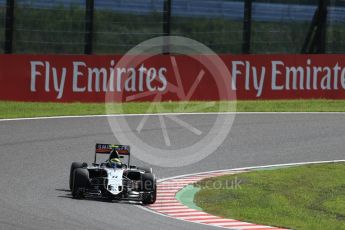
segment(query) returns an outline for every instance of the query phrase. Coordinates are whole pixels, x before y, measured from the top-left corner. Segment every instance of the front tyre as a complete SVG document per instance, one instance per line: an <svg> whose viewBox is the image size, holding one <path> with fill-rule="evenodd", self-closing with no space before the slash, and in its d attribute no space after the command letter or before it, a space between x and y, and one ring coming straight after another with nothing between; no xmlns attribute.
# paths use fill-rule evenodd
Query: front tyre
<svg viewBox="0 0 345 230"><path fill-rule="evenodd" d="M72 189L72 194L73 198L75 198L79 199L84 197L85 191L87 187L88 187L90 182L89 177L89 173L87 169L83 168L78 168L74 170L74 177Z"/></svg>
<svg viewBox="0 0 345 230"><path fill-rule="evenodd" d="M79 162L74 162L71 164L70 171L69 186L70 190L72 190L73 184L74 174L74 170L78 168L82 168L83 166L83 164Z"/></svg>
<svg viewBox="0 0 345 230"><path fill-rule="evenodd" d="M144 205L151 204L155 203L157 195L157 190L156 179L153 173L146 173L142 175L142 192L143 190L142 202Z"/></svg>
<svg viewBox="0 0 345 230"><path fill-rule="evenodd" d="M155 203L157 194L156 189L155 190L155 191L148 193L144 193L143 196L142 200L142 204L146 205L153 204Z"/></svg>

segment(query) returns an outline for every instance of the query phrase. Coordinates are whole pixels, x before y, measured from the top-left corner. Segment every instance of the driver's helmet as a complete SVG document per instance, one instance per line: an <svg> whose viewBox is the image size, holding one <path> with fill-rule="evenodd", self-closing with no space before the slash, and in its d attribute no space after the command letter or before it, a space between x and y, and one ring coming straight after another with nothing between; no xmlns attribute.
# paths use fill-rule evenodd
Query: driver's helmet
<svg viewBox="0 0 345 230"><path fill-rule="evenodd" d="M109 160L110 166L113 168L122 168L122 162L117 158L113 158Z"/></svg>

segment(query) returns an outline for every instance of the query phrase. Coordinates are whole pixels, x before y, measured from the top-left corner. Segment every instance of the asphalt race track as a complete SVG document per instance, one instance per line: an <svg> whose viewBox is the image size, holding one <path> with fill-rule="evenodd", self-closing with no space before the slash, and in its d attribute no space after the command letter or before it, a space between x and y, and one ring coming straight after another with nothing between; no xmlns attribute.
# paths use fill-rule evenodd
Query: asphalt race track
<svg viewBox="0 0 345 230"><path fill-rule="evenodd" d="M108 124L107 118L101 117L92 118L74 118L12 121L0 121L0 185L0 229L47 229L51 230L58 229L114 229L118 230L141 229L157 230L196 229L214 229L214 228L171 219L148 212L132 204L72 199L68 190L69 167L72 161L82 161L91 162L93 158L94 144L98 142L117 143ZM308 161L345 159L345 114L238 114L235 119L232 130L224 142L215 153L201 161L189 166L178 168L165 168L153 166L156 174L161 178L182 174L212 170L261 165ZM157 142L162 142L162 131L157 124L157 117L150 117L140 134ZM166 126L173 144L175 140L182 144L187 144L191 141L184 136L192 136L184 128L173 122L167 122ZM180 115L181 119L191 124L202 131L212 124L213 115ZM137 124L141 117L137 116L128 118L133 124ZM139 160L133 160L136 165L147 165ZM124 132L134 132L135 126L131 129Z"/></svg>

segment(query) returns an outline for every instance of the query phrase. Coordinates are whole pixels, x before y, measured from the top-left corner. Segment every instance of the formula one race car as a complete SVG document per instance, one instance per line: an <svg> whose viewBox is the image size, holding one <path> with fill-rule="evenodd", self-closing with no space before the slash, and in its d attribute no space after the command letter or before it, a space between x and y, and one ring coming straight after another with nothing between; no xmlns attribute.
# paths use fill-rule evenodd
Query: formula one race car
<svg viewBox="0 0 345 230"><path fill-rule="evenodd" d="M90 166L85 163L73 162L70 169L70 174L69 185L72 192L72 196L79 199L89 197L104 198L110 200L127 200L140 201L144 204L153 204L156 200L157 187L156 184L156 177L152 172L152 168L147 168L130 165L130 146L126 145L96 144L94 163ZM97 163L97 154L106 154L108 159L101 163ZM127 163L122 163L126 157L127 159Z"/></svg>

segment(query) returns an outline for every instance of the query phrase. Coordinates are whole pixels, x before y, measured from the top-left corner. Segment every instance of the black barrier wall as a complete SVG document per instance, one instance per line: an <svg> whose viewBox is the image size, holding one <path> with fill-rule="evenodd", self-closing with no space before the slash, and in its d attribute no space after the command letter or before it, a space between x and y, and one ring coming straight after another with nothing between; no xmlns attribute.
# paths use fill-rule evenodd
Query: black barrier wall
<svg viewBox="0 0 345 230"><path fill-rule="evenodd" d="M38 0L0 0L0 53L38 53L91 54L124 53L134 46L143 41L157 36L170 35L185 36L200 41L218 53L341 53L345 52L345 2L338 0L180 0L56 0L52 1ZM168 49L163 52L168 53Z"/></svg>

